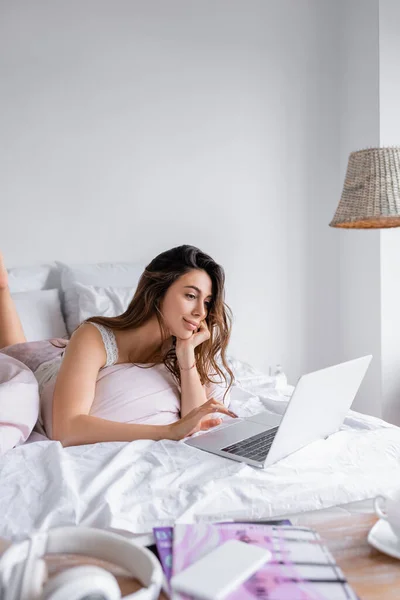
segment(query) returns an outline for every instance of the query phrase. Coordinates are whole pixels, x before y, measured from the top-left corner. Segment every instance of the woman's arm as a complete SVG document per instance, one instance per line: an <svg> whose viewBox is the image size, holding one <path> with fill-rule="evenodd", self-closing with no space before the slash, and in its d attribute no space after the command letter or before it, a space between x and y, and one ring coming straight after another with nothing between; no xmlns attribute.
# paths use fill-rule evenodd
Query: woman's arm
<svg viewBox="0 0 400 600"><path fill-rule="evenodd" d="M188 413L204 404L207 400L206 392L201 383L199 374L196 367L186 370L180 369L181 383L181 417L185 417ZM193 355L193 362L194 360L194 353Z"/></svg>
<svg viewBox="0 0 400 600"><path fill-rule="evenodd" d="M212 399L194 410L178 421L169 425L128 424L102 419L89 414L94 399L97 376L100 369L106 362L106 354L100 333L97 328L87 324L82 326L71 336L57 379L53 398L52 439L61 441L64 446L81 445L109 441L130 441L142 439L158 440L163 439L180 440L196 431L208 429L220 423L219 419L209 417L210 413L220 412L231 416L235 416L221 404Z"/></svg>
<svg viewBox="0 0 400 600"><path fill-rule="evenodd" d="M152 439L157 440L168 437L169 433L167 426L160 426L125 424L94 417L89 414L94 399L97 376L100 369L106 362L106 353L100 332L90 324L85 324L75 331L68 345L56 382L53 399L52 432L52 438L60 441L65 446L78 445L106 441L131 441L137 439Z"/></svg>
<svg viewBox="0 0 400 600"><path fill-rule="evenodd" d="M155 440L168 439L175 439L172 434L170 425L154 425L122 423L108 420L85 414L79 414L72 418L69 424L69 428L64 432L63 439L60 440L64 447L111 441L131 441L143 439Z"/></svg>
<svg viewBox="0 0 400 600"><path fill-rule="evenodd" d="M209 415L213 413L220 413L236 418L235 414L227 409L224 405L212 398L199 407L193 410L183 418L169 425L157 426L138 424L127 424L110 421L88 415L79 415L75 417L70 436L63 441L63 446L68 446L94 443L102 441L132 441L142 439L158 440L165 439L178 441L200 430L205 431L221 423L221 418Z"/></svg>
<svg viewBox="0 0 400 600"><path fill-rule="evenodd" d="M181 387L181 417L185 417L188 413L204 404L207 400L207 395L205 390L201 383L199 374L195 364L195 348L209 338L210 334L206 322L202 321L199 330L190 338L185 340L177 339L176 348L176 353L178 364L180 369Z"/></svg>

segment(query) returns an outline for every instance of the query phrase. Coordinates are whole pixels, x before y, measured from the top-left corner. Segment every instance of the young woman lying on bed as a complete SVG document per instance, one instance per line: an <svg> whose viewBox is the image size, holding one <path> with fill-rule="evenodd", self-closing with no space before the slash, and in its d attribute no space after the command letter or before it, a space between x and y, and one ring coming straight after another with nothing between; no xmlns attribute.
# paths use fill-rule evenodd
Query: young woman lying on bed
<svg viewBox="0 0 400 600"><path fill-rule="evenodd" d="M126 311L117 317L92 317L79 326L56 357L43 363L35 372L39 385L41 411L40 422L47 436L67 446L107 441L130 441L140 439L181 439L201 429L208 429L219 424L222 419L208 416L216 412L235 417L224 404L234 377L226 362L225 354L231 327L230 311L224 301L224 271L214 260L195 247L184 245L162 253L150 262L140 278L136 292ZM0 348L26 343L22 327L8 287L7 272L0 254ZM228 376L224 374L216 360L219 355ZM215 382L215 376L225 383L224 387Z"/></svg>

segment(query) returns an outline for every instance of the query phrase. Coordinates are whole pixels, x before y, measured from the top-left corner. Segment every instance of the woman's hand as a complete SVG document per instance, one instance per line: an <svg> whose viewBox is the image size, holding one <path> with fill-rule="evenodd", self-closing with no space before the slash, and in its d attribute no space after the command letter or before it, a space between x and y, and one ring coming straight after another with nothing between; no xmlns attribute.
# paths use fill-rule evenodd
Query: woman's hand
<svg viewBox="0 0 400 600"><path fill-rule="evenodd" d="M187 339L183 339L177 338L176 343L176 354L179 366L188 369L193 365L195 358L194 349L205 341L209 339L211 335L205 320L203 320L200 324L198 331L193 333L191 337Z"/></svg>
<svg viewBox="0 0 400 600"><path fill-rule="evenodd" d="M200 430L207 430L218 425L222 422L222 418L208 417L207 415L217 412L236 418L238 416L228 409L221 403L212 398L200 406L191 411L184 417L169 426L170 430L170 435L169 439L178 440L182 439Z"/></svg>

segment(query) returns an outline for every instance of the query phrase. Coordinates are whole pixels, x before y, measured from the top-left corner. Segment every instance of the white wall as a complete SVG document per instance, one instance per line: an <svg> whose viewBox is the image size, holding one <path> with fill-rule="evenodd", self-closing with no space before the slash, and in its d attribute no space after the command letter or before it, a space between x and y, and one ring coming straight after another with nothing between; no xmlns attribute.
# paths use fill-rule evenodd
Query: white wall
<svg viewBox="0 0 400 600"><path fill-rule="evenodd" d="M236 316L231 352L263 369L281 361L292 382L303 372L328 364L339 356L339 294L338 233L327 228L339 197L338 28L338 4L325 0L218 0L157 0L15 1L0 0L0 80L1 84L0 151L1 244L9 266L41 263L56 259L72 262L127 260L150 260L156 253L183 242L198 245L226 266L228 300Z"/></svg>
<svg viewBox="0 0 400 600"><path fill-rule="evenodd" d="M378 416L382 415L381 396L381 362L380 235L379 230L338 230L337 234L340 244L340 305L341 359L345 360L372 353L373 359L352 408ZM341 25L338 43L341 58L340 77L340 187L338 199L341 193L350 152L364 148L379 146L379 0L342 0L341 5Z"/></svg>
<svg viewBox="0 0 400 600"><path fill-rule="evenodd" d="M381 267L382 361L382 407L383 417L387 420L400 424L400 260L400 230L396 228L388 231L382 230L380 242ZM379 46L380 74L380 146L400 146L400 118L399 114L400 98L400 35L399 31L400 17L400 3L396 0L379 0L379 32L380 42Z"/></svg>
<svg viewBox="0 0 400 600"><path fill-rule="evenodd" d="M341 329L342 359L372 352L374 358L354 405L355 409L380 416L393 423L400 424L400 355L399 351L400 329L400 232L397 228L392 230L340 231ZM399 145L400 135L400 120L398 108L400 104L400 37L398 27L400 20L400 3L396 0L343 0L341 18L342 25L341 48L342 52L341 71L343 78L341 85L341 134L340 138L341 172L343 181L349 152L366 147L371 147Z"/></svg>

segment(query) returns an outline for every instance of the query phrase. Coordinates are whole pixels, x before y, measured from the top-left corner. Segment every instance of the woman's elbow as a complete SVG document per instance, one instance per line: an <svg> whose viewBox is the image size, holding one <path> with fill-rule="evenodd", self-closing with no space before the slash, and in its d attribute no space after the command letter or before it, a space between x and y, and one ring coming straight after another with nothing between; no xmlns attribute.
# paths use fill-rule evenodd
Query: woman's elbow
<svg viewBox="0 0 400 600"><path fill-rule="evenodd" d="M63 447L67 447L69 445L68 442L68 438L65 436L61 434L61 435L57 433L57 434L53 432L50 438L52 441L56 441L60 442Z"/></svg>
<svg viewBox="0 0 400 600"><path fill-rule="evenodd" d="M71 445L70 441L71 437L70 433L71 429L70 423L59 423L53 422L52 427L51 440L55 441L59 441L62 445L64 447Z"/></svg>

